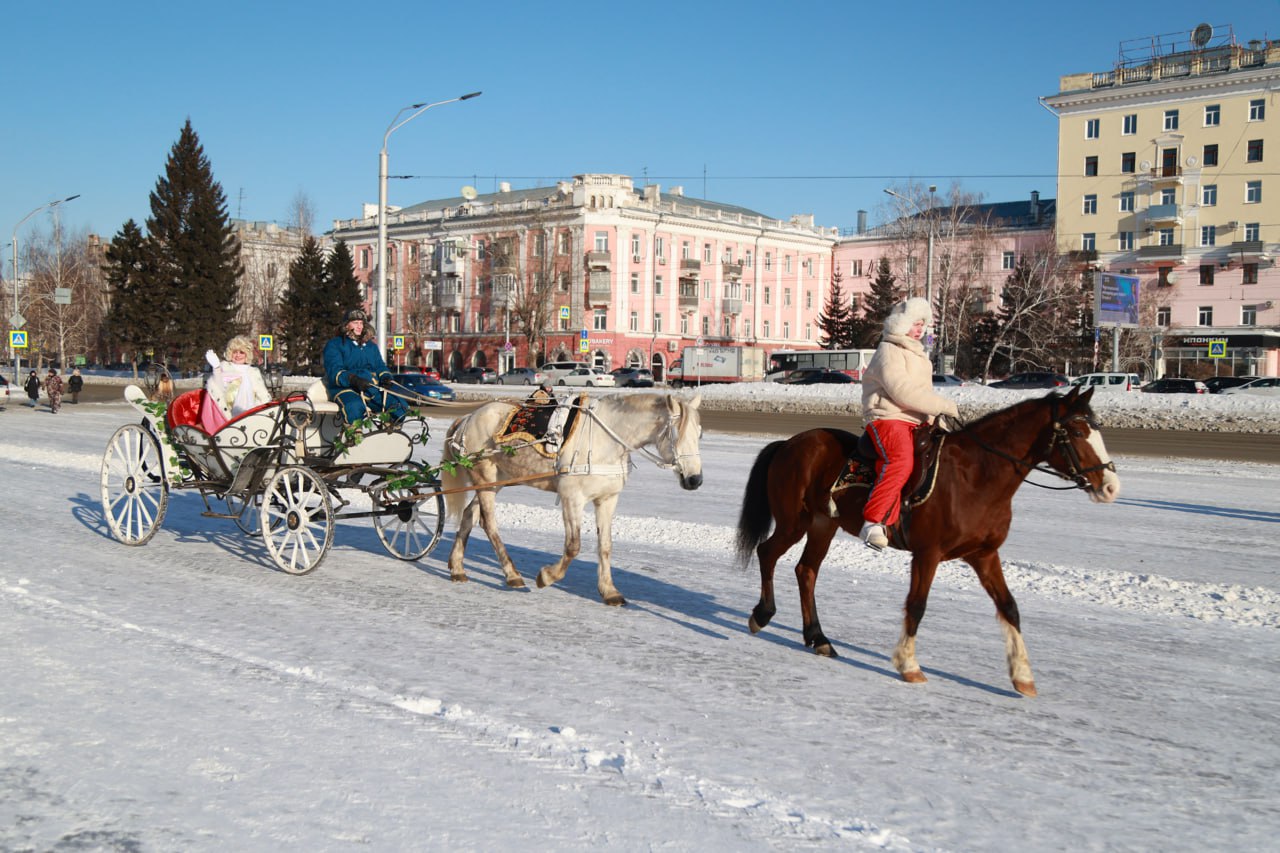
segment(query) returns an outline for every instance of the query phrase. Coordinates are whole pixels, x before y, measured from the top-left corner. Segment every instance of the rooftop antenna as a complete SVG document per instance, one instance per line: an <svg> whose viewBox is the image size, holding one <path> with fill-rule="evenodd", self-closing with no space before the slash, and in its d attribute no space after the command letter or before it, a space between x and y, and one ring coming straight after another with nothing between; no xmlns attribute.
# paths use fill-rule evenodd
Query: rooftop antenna
<svg viewBox="0 0 1280 853"><path fill-rule="evenodd" d="M460 195L469 202L473 200L479 195L475 187L471 185L465 185L460 190Z"/></svg>
<svg viewBox="0 0 1280 853"><path fill-rule="evenodd" d="M1213 27L1207 23L1201 23L1194 28L1191 37L1192 43L1197 49L1202 49L1209 43L1213 36Z"/></svg>

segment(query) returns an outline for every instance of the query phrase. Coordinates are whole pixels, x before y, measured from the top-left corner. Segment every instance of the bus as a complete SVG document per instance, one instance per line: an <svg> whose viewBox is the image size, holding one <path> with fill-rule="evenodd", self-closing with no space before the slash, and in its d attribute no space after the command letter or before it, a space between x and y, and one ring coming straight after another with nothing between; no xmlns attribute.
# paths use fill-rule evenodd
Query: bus
<svg viewBox="0 0 1280 853"><path fill-rule="evenodd" d="M770 378L778 379L799 368L823 368L848 374L853 378L860 380L863 370L869 365L875 349L824 350L789 351L785 350L775 351L770 357L771 364L769 374Z"/></svg>

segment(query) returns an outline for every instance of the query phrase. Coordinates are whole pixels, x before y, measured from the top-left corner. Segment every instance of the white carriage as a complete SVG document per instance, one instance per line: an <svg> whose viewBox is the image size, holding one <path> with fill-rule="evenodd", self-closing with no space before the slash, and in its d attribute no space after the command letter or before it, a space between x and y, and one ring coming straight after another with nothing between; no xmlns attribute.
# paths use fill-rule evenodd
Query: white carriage
<svg viewBox="0 0 1280 853"><path fill-rule="evenodd" d="M127 545L140 545L150 540L163 522L172 490L196 490L205 504L204 517L232 519L247 535L261 534L274 563L283 571L301 575L316 569L331 547L336 519L370 518L387 552L403 560L416 560L428 554L439 541L444 522L443 499L431 470L411 459L414 442L426 440L426 423L416 419L405 423L420 425L421 433L413 438L400 426L386 426L350 441L338 405L328 400L319 381L312 388L247 411L209 435L198 425L203 389L185 392L168 405L148 402L143 390L130 384L124 398L144 415L140 423L125 424L111 436L101 465L101 495L105 517L114 538ZM370 509L356 508L342 493L358 492L368 497Z"/></svg>

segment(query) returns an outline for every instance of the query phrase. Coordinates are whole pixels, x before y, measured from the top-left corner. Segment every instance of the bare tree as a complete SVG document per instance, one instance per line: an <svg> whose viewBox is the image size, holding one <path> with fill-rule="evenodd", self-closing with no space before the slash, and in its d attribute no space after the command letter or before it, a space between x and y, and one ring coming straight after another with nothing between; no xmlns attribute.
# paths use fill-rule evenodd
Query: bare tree
<svg viewBox="0 0 1280 853"><path fill-rule="evenodd" d="M287 223L287 227L298 235L298 243L299 249L307 236L313 235L316 216L314 204L310 198L303 190L299 190L291 199Z"/></svg>
<svg viewBox="0 0 1280 853"><path fill-rule="evenodd" d="M1078 336L1086 300L1076 270L1068 256L1060 253L1052 235L1046 235L1033 245L1030 252L1022 256L1006 281L1001 297L1001 307L992 345L986 357L982 373L984 377L989 375L992 362L998 352L1006 353L1011 369L1047 367L1060 362L1064 345L1073 343Z"/></svg>
<svg viewBox="0 0 1280 853"><path fill-rule="evenodd" d="M95 348L102 319L102 287L87 234L66 235L56 215L50 233L38 236L27 245L25 265L32 273L20 295L25 305L21 310L28 318L32 340L40 349L40 358L51 358L53 354L64 367L69 364L68 356L85 355Z"/></svg>

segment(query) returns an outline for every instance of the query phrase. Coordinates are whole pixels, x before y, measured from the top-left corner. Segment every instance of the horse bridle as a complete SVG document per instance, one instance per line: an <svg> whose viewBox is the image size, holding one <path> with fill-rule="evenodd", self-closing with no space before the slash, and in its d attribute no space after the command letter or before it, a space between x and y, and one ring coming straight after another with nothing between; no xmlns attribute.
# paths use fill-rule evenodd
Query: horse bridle
<svg viewBox="0 0 1280 853"><path fill-rule="evenodd" d="M681 407L668 415L666 434L672 459L669 461L654 453L645 446L632 446L624 440L610 427L596 415L590 406L583 409L608 435L624 447L627 452L639 452L663 470L674 470L677 475L684 477L683 459L700 456L700 453L687 453L683 454L678 452L679 422L682 412Z"/></svg>
<svg viewBox="0 0 1280 853"><path fill-rule="evenodd" d="M1059 479L1072 481L1075 485L1058 487L1028 481L1033 486L1053 490L1070 490L1079 489L1089 491L1093 488L1086 478L1087 474L1104 470L1117 471L1114 462L1110 461L1085 468L1069 434L1068 425L1081 421L1094 430L1100 430L1099 426L1087 412L1078 412L1061 419L1057 414L1058 401L1054 399L1051 403L1050 412L1052 434L1045 452L1046 459L1052 455L1055 449L1060 445L1068 464L1068 470L1063 472L1045 463L1030 463L990 446L975 438L975 442L984 450L1005 459L1026 470L1026 474L1036 471L1053 475Z"/></svg>

